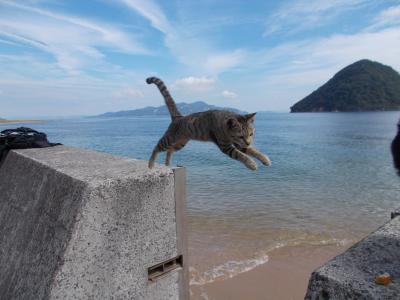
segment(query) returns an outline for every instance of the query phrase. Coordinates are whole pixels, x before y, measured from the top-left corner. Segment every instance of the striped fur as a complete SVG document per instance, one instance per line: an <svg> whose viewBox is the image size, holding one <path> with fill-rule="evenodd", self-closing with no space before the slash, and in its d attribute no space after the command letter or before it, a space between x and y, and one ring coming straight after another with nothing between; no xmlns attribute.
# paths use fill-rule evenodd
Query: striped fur
<svg viewBox="0 0 400 300"><path fill-rule="evenodd" d="M257 170L257 165L251 157L258 159L265 165L270 165L270 161L268 157L253 147L252 145L255 130L253 124L256 113L243 115L236 114L232 112L221 110L212 110L191 114L187 116L182 116L178 110L174 101L162 80L155 77L151 77L146 80L147 84L155 83L164 98L170 113L172 120L167 130L154 148L149 161L149 168L152 168L159 152L167 152L166 157L165 164L170 165L173 152L177 151L183 148L189 140L208 141L215 143L221 151L230 157L241 162L247 167L252 170Z"/></svg>
<svg viewBox="0 0 400 300"><path fill-rule="evenodd" d="M173 121L174 119L182 116L178 110L174 101L163 81L159 79L156 77L150 77L146 79L147 84L151 84L153 83L157 86L165 101L170 114Z"/></svg>

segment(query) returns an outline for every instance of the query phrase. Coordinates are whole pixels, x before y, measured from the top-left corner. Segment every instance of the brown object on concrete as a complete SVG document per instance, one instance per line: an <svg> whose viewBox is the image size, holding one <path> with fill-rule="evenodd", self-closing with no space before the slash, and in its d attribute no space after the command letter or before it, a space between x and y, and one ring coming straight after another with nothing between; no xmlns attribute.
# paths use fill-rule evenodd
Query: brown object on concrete
<svg viewBox="0 0 400 300"><path fill-rule="evenodd" d="M384 285L388 285L393 282L392 278L389 273L384 273L380 275L378 275L375 279L375 283L377 284Z"/></svg>

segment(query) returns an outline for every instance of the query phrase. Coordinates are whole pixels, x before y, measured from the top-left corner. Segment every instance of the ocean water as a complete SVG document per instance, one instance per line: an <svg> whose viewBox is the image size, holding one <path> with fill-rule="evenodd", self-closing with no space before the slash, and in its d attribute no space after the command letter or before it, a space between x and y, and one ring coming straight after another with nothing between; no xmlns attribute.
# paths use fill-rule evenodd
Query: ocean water
<svg viewBox="0 0 400 300"><path fill-rule="evenodd" d="M389 220L391 210L399 206L400 182L393 169L389 145L395 134L399 112L375 112L371 113L315 113L311 114L267 113L258 114L255 123L255 146L271 158L272 164L269 168L260 164L257 171L250 171L238 162L231 160L210 143L191 142L182 150L174 155L173 163L187 167L188 195L189 245L191 284L200 284L231 277L268 261L268 253L273 249L293 245L318 245L333 244L344 245L353 243ZM95 119L85 118L47 121L43 124L25 124L47 133L51 141L146 160L169 123L169 117L136 117L135 118ZM17 125L0 125L0 129L14 127ZM163 163L164 157L161 153L158 161Z"/></svg>

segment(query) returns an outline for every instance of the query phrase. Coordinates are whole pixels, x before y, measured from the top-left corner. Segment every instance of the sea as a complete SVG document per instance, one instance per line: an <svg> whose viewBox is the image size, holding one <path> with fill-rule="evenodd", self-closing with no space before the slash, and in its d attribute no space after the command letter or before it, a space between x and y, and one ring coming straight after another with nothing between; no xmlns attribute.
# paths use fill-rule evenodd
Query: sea
<svg viewBox="0 0 400 300"><path fill-rule="evenodd" d="M174 165L186 166L187 172L187 211L189 227L189 246L191 285L200 285L229 278L268 262L270 252L277 248L301 245L351 245L389 220L391 211L400 206L400 179L393 170L390 143L395 135L400 112L361 112L357 113L258 113L255 122L255 147L270 157L273 165L266 167L259 163L258 171L252 171L221 153L214 144L193 141L172 157ZM82 118L47 120L38 124L20 124L47 133L50 141L139 159L147 160L153 148L171 120L167 117ZM13 128L18 125L2 124L0 129ZM164 154L159 156L159 163L164 162Z"/></svg>

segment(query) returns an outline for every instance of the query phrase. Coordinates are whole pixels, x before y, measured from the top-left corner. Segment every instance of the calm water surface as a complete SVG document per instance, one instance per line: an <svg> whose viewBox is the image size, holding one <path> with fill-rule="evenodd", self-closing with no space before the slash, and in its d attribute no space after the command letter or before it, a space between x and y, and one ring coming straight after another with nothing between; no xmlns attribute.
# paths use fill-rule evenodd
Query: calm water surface
<svg viewBox="0 0 400 300"><path fill-rule="evenodd" d="M392 209L399 206L400 183L393 170L390 152L390 143L395 134L399 112L381 112L377 113L333 113L311 114L259 113L256 119L255 146L268 155L272 161L272 166L266 168L260 164L258 171L253 172L224 155L211 143L190 142L184 149L174 155L174 164L184 165L187 169L188 181L188 208L190 231L190 244L192 283L199 284L246 270L266 261L268 252L272 249L287 245L310 244L352 243L378 227L388 220ZM154 146L169 123L169 118L151 117L110 119L77 119L50 121L42 124L25 124L47 133L50 141L147 160ZM16 125L0 125L0 129L9 128ZM159 155L159 162L164 161L164 155Z"/></svg>

